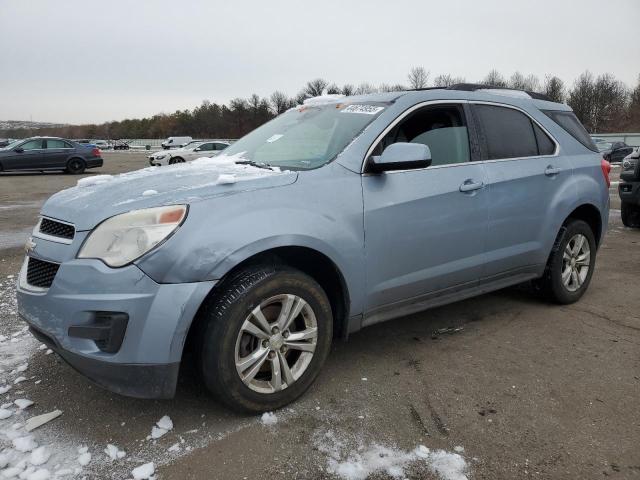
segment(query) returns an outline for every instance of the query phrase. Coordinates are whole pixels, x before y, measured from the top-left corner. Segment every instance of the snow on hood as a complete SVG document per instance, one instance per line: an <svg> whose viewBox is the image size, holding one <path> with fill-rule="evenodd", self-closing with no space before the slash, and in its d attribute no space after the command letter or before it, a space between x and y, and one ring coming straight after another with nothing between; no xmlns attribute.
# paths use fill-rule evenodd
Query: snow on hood
<svg viewBox="0 0 640 480"><path fill-rule="evenodd" d="M78 230L89 229L102 220L116 214L138 208L145 208L167 204L195 202L209 197L293 183L298 176L293 172L262 168L235 163L244 160L241 153L234 155L220 155L211 158L203 157L190 162L160 167L150 167L139 170L116 175L96 175L80 179L75 187L60 191L51 197L43 207L42 214L75 223Z"/></svg>

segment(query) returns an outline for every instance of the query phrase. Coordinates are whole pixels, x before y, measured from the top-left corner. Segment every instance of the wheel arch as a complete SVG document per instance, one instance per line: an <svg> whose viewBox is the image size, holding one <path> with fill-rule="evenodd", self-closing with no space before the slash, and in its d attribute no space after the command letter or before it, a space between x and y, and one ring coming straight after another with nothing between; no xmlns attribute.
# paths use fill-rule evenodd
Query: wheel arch
<svg viewBox="0 0 640 480"><path fill-rule="evenodd" d="M590 203L584 203L573 209L563 222L565 226L570 219L575 219L585 221L590 226L595 238L597 247L599 247L601 242L603 230L601 211L594 205Z"/></svg>
<svg viewBox="0 0 640 480"><path fill-rule="evenodd" d="M183 356L190 346L194 344L193 339L195 332L199 331L199 324L205 320L202 313L205 304L213 297L225 288L229 281L241 270L263 264L288 266L299 270L313 278L323 289L327 295L332 309L334 337L346 337L348 330L348 322L350 306L350 294L344 275L335 262L324 253L312 248L304 246L281 246L264 250L253 254L228 270L214 286L202 302L190 325L185 339Z"/></svg>

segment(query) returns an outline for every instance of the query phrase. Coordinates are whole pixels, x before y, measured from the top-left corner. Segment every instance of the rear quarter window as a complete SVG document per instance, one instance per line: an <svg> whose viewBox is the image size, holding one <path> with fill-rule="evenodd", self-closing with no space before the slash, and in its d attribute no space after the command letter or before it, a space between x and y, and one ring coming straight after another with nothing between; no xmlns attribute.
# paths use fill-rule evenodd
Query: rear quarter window
<svg viewBox="0 0 640 480"><path fill-rule="evenodd" d="M595 152L599 151L589 134L572 111L561 111L543 110L543 113L550 118L574 138L587 148Z"/></svg>

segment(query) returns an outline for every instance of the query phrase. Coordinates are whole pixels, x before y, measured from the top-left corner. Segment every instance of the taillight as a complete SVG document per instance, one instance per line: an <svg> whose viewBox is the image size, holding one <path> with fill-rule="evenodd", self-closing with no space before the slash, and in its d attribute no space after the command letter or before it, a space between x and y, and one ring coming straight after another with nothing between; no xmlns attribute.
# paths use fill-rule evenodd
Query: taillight
<svg viewBox="0 0 640 480"><path fill-rule="evenodd" d="M611 183L609 174L610 174L611 169L611 165L608 161L603 158L601 161L601 167L603 175L607 185L607 187L610 187Z"/></svg>
<svg viewBox="0 0 640 480"><path fill-rule="evenodd" d="M93 148L92 151L92 155L98 157L101 155L101 151L97 148Z"/></svg>

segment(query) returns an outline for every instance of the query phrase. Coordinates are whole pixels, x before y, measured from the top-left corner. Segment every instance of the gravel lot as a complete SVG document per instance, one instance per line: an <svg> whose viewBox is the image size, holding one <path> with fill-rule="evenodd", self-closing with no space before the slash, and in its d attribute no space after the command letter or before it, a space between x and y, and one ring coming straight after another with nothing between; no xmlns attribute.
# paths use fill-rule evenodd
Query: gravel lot
<svg viewBox="0 0 640 480"><path fill-rule="evenodd" d="M344 477L382 479L399 472L399 478L426 479L449 478L436 460L435 449L458 454L466 461L468 477L476 479L640 478L640 285L640 232L624 228L620 222L618 197L613 186L610 230L599 252L597 267L589 291L578 304L561 307L543 303L523 289L509 289L368 328L344 342L337 342L318 381L301 400L276 414L268 426L259 417L241 416L223 409L200 387L191 372L185 371L174 401L142 401L117 396L95 387L24 333L15 312L14 282L23 258L21 246L34 224L41 204L52 193L75 184L79 177L59 174L0 174L0 334L9 337L0 343L0 384L13 385L0 399L5 404L24 397L35 404L0 422L0 449L10 446L11 431L30 417L58 409L64 414L32 433L36 441L50 450L53 457L39 469L80 468L78 447L86 446L93 457L76 477L99 478L128 478L132 469L153 460L160 479L211 479L276 478L327 479ZM105 166L89 174L117 173L147 166L143 152L105 153ZM166 414L172 419L174 428L159 439L147 439L155 423ZM103 451L110 443L127 452L124 458L111 461ZM378 461L401 469L367 474L367 467ZM463 327L459 332L432 337L432 332L443 327ZM420 456L419 444L431 449L431 457ZM13 383L18 376L25 376L23 383ZM26 371L16 368L27 363Z"/></svg>

